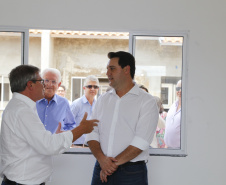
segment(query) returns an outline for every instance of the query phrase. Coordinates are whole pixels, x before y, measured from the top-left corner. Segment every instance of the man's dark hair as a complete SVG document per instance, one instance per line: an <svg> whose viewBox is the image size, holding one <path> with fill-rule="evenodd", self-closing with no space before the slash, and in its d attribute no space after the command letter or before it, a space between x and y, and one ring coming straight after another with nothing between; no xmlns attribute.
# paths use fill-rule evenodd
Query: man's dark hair
<svg viewBox="0 0 226 185"><path fill-rule="evenodd" d="M35 80L37 79L37 73L41 72L40 71L39 68L36 67L31 65L20 65L11 70L11 72L9 74L9 79L12 93L15 92L21 92L25 90L26 86L28 81Z"/></svg>
<svg viewBox="0 0 226 185"><path fill-rule="evenodd" d="M126 67L128 64L130 67L130 74L132 78L133 79L134 79L135 71L135 59L132 54L131 54L127 52L121 51L117 51L119 52L109 52L108 54L108 58L110 59L115 58L119 58L118 63L121 67L122 68Z"/></svg>
<svg viewBox="0 0 226 185"><path fill-rule="evenodd" d="M138 87L146 91L147 93L148 91L148 89L143 85L141 85Z"/></svg>

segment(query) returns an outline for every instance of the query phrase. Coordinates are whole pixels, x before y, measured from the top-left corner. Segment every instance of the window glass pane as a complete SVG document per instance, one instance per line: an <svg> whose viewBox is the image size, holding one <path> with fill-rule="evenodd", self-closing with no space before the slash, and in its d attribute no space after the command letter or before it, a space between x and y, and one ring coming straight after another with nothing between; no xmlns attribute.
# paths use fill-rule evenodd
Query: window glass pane
<svg viewBox="0 0 226 185"><path fill-rule="evenodd" d="M37 66L42 70L49 67L56 68L60 70L62 77L62 84L66 86L66 98L72 101L83 95L83 91L82 87L84 82L84 78L89 75L95 75L99 78L100 86L98 96L107 90L108 86L108 81L106 78L107 53L110 51L129 51L129 33L98 32L47 30L29 30L30 34L29 45L29 64ZM166 121L166 116L170 108L177 99L176 83L182 78L182 62L184 54L183 52L184 36L178 36L174 37L168 36L164 37L156 36L150 36L138 35L133 37L133 54L136 59L136 72L135 81L139 84L141 84L148 88L149 93L160 98L164 108L161 116L162 120ZM153 148L165 148L164 142L165 124L164 127L157 128L156 133L155 140L150 146ZM181 154L179 150L181 146L180 144L179 147L174 149L174 154ZM163 154L165 150L161 149L157 154ZM179 137L182 131L179 130Z"/></svg>
<svg viewBox="0 0 226 185"><path fill-rule="evenodd" d="M8 74L11 70L13 68L16 66L21 64L21 42L22 34L17 32L1 32L0 30L0 60L1 64L0 73L2 75L8 75Z"/></svg>
<svg viewBox="0 0 226 185"><path fill-rule="evenodd" d="M84 84L84 79L86 78L79 77L81 78L77 77L73 77L72 80L72 101L76 99L81 97L83 95L82 90L82 88Z"/></svg>
<svg viewBox="0 0 226 185"><path fill-rule="evenodd" d="M108 52L113 51L129 51L129 33L119 32L98 32L76 31L50 30L29 30L30 34L29 41L29 64L35 65L43 70L44 69L50 67L56 68L61 71L62 79L62 84L67 88L66 94L66 98L72 101L79 97L83 95L83 91L81 88L81 82L77 79L82 79L89 75L95 75L99 78L100 84L99 94L105 92L108 86L108 81L106 77L106 68L108 60L107 56Z"/></svg>
<svg viewBox="0 0 226 185"><path fill-rule="evenodd" d="M181 79L182 75L182 65L183 37L169 37L147 36L134 36L133 39L134 46L133 44L134 54L136 61L136 74L135 79L138 84L144 85L153 96L157 96L161 100L164 110L160 109L160 117L157 129L153 141L150 145L153 148L167 148L180 149L180 137L181 133L180 128L180 119L181 109L179 104L178 109L174 110L175 108L174 102L181 102L181 98L177 93L176 89L177 83ZM166 145L165 141L171 145L170 147ZM178 118L174 115L179 115ZM177 124L176 128L173 127ZM169 114L169 109L171 111ZM168 113L168 117L166 116ZM166 137L164 141L165 135Z"/></svg>
<svg viewBox="0 0 226 185"><path fill-rule="evenodd" d="M169 91L168 88L162 87L161 88L161 95L160 95L162 103L164 104L162 105L167 104L169 103L168 98L169 93L167 92Z"/></svg>
<svg viewBox="0 0 226 185"><path fill-rule="evenodd" d="M29 33L29 64L33 65L39 68L41 68L41 38L40 34L35 34Z"/></svg>
<svg viewBox="0 0 226 185"><path fill-rule="evenodd" d="M9 72L15 67L21 64L22 63L21 58L22 50L21 45L22 37L22 33L18 32L1 32L0 30L0 66L1 64L0 71L0 120L1 122L2 113L4 109L12 95L11 93L8 76Z"/></svg>

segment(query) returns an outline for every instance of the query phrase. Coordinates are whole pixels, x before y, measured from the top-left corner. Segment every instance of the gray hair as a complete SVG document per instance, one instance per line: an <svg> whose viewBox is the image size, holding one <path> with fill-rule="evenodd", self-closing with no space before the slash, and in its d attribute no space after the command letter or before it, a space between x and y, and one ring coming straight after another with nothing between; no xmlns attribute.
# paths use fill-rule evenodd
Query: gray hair
<svg viewBox="0 0 226 185"><path fill-rule="evenodd" d="M15 92L21 92L25 90L28 81L36 80L37 79L37 75L40 71L40 69L34 66L30 65L20 65L11 70L11 72L9 74L9 79L12 93Z"/></svg>
<svg viewBox="0 0 226 185"><path fill-rule="evenodd" d="M178 88L178 85L182 83L182 82L183 81L179 80L176 85Z"/></svg>
<svg viewBox="0 0 226 185"><path fill-rule="evenodd" d="M96 82L99 87L99 81L97 77L93 75L88 75L90 76L87 76L85 80L84 85L85 87L88 83L88 82L92 81Z"/></svg>
<svg viewBox="0 0 226 185"><path fill-rule="evenodd" d="M159 113L161 109L162 108L163 108L161 99L159 97L155 96L153 96L155 99L158 107Z"/></svg>
<svg viewBox="0 0 226 185"><path fill-rule="evenodd" d="M44 69L42 72L41 77L44 78L45 74L49 72L50 72L56 75L57 77L58 83L61 82L61 74L59 70L54 68L46 68L48 69Z"/></svg>

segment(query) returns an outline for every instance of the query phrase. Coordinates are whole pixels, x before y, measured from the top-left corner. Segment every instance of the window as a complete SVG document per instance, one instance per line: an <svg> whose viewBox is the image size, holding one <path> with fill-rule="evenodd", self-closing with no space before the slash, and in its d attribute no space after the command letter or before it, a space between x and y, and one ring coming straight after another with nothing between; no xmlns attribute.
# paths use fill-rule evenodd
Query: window
<svg viewBox="0 0 226 185"><path fill-rule="evenodd" d="M136 73L135 80L142 83L149 91L153 95L159 97L162 101L165 112L166 114L170 108L177 99L176 85L179 80L182 80L182 98L181 119L178 124L180 127L180 135L179 148L173 147L164 148L164 138L165 128L157 128L156 135L154 139L156 143L152 143L150 147L150 155L173 155L184 156L186 155L185 144L185 104L186 106L185 98L186 94L185 89L186 84L185 79L186 55L186 51L187 33L183 33L130 33L130 52L135 56L136 62ZM170 125L168 119L166 119L166 124ZM162 131L160 135L160 130Z"/></svg>
<svg viewBox="0 0 226 185"><path fill-rule="evenodd" d="M83 82L77 79L82 79L87 76L92 74L97 76L102 84L104 84L104 79L106 79L106 67L108 59L106 54L110 51L119 51L117 50L129 51L129 32L100 32L76 31L54 30L29 30L30 37L29 42L29 64L35 65L42 69L49 67L56 68L60 70L62 77L62 84L67 88L66 94L66 98L72 101L79 95L83 94L81 87L83 86ZM104 91L101 86L98 92Z"/></svg>
<svg viewBox="0 0 226 185"><path fill-rule="evenodd" d="M136 68L135 81L139 84L141 84L148 88L149 92L153 95L161 98L166 113L176 99L176 93L175 89L177 81L182 79L182 103L181 130L180 134L181 138L181 144L179 149L167 148L150 147L150 155L173 155L186 156L185 143L186 90L186 56L187 32L167 33L162 33L110 32L67 31L55 30L37 30L33 29L29 31L29 64L34 65L42 69L49 67L58 68L62 75L62 84L66 86L66 98L72 101L83 94L82 86L83 86L85 77L91 74L95 75L99 78L100 84L99 95L107 90L108 84L106 77L107 53L110 51L129 51L135 56L136 62ZM28 42L26 38L28 38L28 32L21 32L21 40L23 48L21 60L17 64L12 58L8 58L15 66L21 63L27 64L28 50ZM11 95L6 95L9 90L8 81L4 75L2 75L1 86L1 98L4 93L3 101L8 101ZM86 153L90 153L89 149L85 148L73 148L67 152ZM9 71L12 69L7 66L4 67ZM5 53L1 53L0 57L5 55Z"/></svg>
<svg viewBox="0 0 226 185"><path fill-rule="evenodd" d="M28 38L28 30L24 29L10 28L6 28L0 27L0 61L1 65L0 72L0 123L1 121L2 113L4 109L12 95L10 88L8 76L9 72L15 67L21 64L23 64L27 63L27 53L26 53L28 48L27 44Z"/></svg>

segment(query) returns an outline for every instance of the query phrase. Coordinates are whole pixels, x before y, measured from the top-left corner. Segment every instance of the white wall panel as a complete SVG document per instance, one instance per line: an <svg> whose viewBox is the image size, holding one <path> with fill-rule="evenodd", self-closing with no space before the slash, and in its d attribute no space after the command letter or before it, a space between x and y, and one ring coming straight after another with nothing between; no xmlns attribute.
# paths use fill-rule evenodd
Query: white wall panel
<svg viewBox="0 0 226 185"><path fill-rule="evenodd" d="M189 30L188 61L188 80L186 85L188 89L187 119L187 152L188 156L184 158L172 157L151 157L148 164L149 168L149 184L154 185L210 185L214 184L219 185L225 185L226 177L224 174L226 170L226 161L225 132L226 128L225 113L226 98L224 98L226 89L225 84L226 75L225 71L226 65L225 61L226 57L226 50L225 46L226 36L226 26L225 22L226 14L226 1L222 0L214 1L188 0L156 0L148 1L142 0L138 1L134 0L113 1L99 0L83 0L45 1L41 0L37 1L31 0L9 0L0 2L0 26L15 26L37 28L84 30L117 31L142 31L161 30L165 31L178 30ZM67 185L86 185L90 184L91 175L94 162L94 158L90 155L79 155L69 156L63 155L57 159L64 162L63 166L69 166L65 170L70 170L75 175L68 177L67 173L61 172L62 179L68 179ZM53 175L53 184L57 185L56 181L60 176Z"/></svg>

